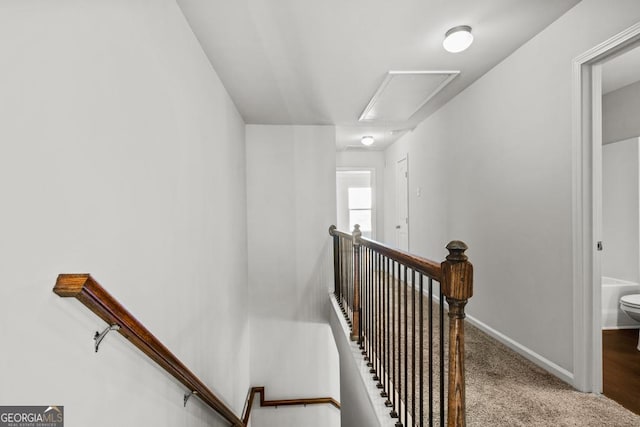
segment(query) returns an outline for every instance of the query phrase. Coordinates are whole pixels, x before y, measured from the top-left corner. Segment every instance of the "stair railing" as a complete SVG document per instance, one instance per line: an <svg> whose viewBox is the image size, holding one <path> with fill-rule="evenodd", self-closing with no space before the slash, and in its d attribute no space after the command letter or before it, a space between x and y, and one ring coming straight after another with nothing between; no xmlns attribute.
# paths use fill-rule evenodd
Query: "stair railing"
<svg viewBox="0 0 640 427"><path fill-rule="evenodd" d="M328 233L333 237L334 259L334 294L351 328L352 340L357 341L381 396L390 410L389 416L397 418L396 427L416 425L459 427L465 427L464 307L473 293L473 268L465 253L467 245L460 241L452 241L446 247L450 253L443 262L437 263L363 237L357 224L352 233L342 232L332 225ZM445 318L445 298L448 308L448 327ZM445 375L449 385L445 388Z"/></svg>
<svg viewBox="0 0 640 427"><path fill-rule="evenodd" d="M130 313L113 297L89 274L60 274L52 291L61 297L72 297L77 299L107 323L108 327L101 333L96 332L94 339L96 353L101 342L110 331L117 331L124 337L172 376L188 390L184 395L184 403L185 407L190 397L195 396L225 419L233 427L246 427L249 421L254 395L257 393L261 395L260 402L261 406L282 406L299 405L330 404L339 409L341 404L329 397L276 400L269 401L264 399L264 387L254 387L250 388L242 420L172 353L141 323Z"/></svg>

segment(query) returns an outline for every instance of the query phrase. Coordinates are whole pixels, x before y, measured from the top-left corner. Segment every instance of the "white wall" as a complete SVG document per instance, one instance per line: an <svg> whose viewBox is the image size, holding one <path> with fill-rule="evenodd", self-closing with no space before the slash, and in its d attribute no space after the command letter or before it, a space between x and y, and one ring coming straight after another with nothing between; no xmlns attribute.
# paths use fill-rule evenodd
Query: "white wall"
<svg viewBox="0 0 640 427"><path fill-rule="evenodd" d="M334 397L337 401L341 401L339 368L340 362L335 342L329 325L320 323L298 322L262 318L251 323L252 351L252 385L266 385L265 394L267 399ZM291 426L340 426L340 410L328 404L290 407L262 408L256 404L251 411L252 427Z"/></svg>
<svg viewBox="0 0 640 427"><path fill-rule="evenodd" d="M248 125L246 129L247 172L248 242L251 327L251 381L254 386L265 385L270 399L329 396L339 400L339 369L333 341L330 352L320 355L317 348L296 341L295 337L307 334L323 339L328 330L328 305L327 290L333 286L331 243L328 228L336 220L335 183L335 129L329 126L276 126ZM339 414L321 406L305 407L310 426L326 427L339 422ZM279 414L267 411L258 411L252 418L256 426L271 422ZM287 416L296 416L282 408L279 413L283 418L279 425L286 425ZM297 334L289 335L288 330L295 330ZM316 360L322 356L324 363ZM309 381L309 375L313 375L313 381Z"/></svg>
<svg viewBox="0 0 640 427"><path fill-rule="evenodd" d="M602 136L604 144L626 139L640 135L640 82L635 83L604 95L602 107L603 123Z"/></svg>
<svg viewBox="0 0 640 427"><path fill-rule="evenodd" d="M0 193L2 197L0 229L0 378L0 403L4 405L64 405L68 426L202 426L225 425L195 398L183 409L182 397L185 389L119 335L111 333L94 354L92 334L106 325L76 300L58 298L51 290L59 273L89 272L235 410L241 412L248 387L249 356L246 265L245 172L244 124L174 1L111 0L90 2L75 0L49 2L25 0L0 2Z"/></svg>
<svg viewBox="0 0 640 427"><path fill-rule="evenodd" d="M336 165L338 169L354 170L365 169L372 170L373 186L375 189L375 201L376 231L375 240L384 241L384 214L385 210L384 185L384 175L385 159L383 151L338 151L336 154Z"/></svg>
<svg viewBox="0 0 640 427"><path fill-rule="evenodd" d="M640 283L640 226L639 137L609 144L603 146L602 158L603 162L602 177L602 237L605 249L602 254L602 276L610 277Z"/></svg>
<svg viewBox="0 0 640 427"><path fill-rule="evenodd" d="M474 295L468 306L469 313L529 352L530 356L570 382L573 368L572 217L572 142L571 73L572 59L638 21L640 17L640 2L633 0L616 0L614 8L610 2L583 0L425 121L412 133L405 136L386 151L386 165L393 164L405 152L409 152L411 250L437 260L445 255L444 247L449 240L462 239L470 246L468 254L475 268ZM387 168L385 188L387 200L394 200L393 173ZM415 188L422 187L421 197L416 197ZM387 232L392 223L385 221Z"/></svg>

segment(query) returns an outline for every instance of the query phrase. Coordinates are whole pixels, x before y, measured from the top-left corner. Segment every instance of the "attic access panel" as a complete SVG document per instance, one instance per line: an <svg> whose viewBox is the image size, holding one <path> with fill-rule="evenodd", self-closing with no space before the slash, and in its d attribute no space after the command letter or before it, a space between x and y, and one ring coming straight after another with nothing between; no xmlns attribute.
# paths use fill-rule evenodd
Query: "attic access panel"
<svg viewBox="0 0 640 427"><path fill-rule="evenodd" d="M460 71L389 71L386 77L360 116L359 121L403 122L408 120L460 73Z"/></svg>

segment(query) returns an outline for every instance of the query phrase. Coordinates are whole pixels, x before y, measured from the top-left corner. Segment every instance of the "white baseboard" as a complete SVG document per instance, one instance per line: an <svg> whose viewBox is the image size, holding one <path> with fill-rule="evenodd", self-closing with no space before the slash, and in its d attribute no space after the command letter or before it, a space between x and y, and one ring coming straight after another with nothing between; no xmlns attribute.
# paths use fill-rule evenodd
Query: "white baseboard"
<svg viewBox="0 0 640 427"><path fill-rule="evenodd" d="M529 360L543 369L549 372L574 387L574 374L566 369L562 367L509 337L491 327L474 317L467 314L465 319L471 324L509 348ZM433 300L439 302L438 295L432 295ZM429 295L426 289L422 291L424 295ZM446 300L443 304L447 307Z"/></svg>
<svg viewBox="0 0 640 427"><path fill-rule="evenodd" d="M567 383L574 386L574 374L535 352L532 350L491 327L474 317L466 313L466 320L473 325L485 333L509 348ZM432 298L439 303L439 297L433 294ZM444 306L448 308L448 304L444 300ZM429 295L425 291L424 295Z"/></svg>
<svg viewBox="0 0 640 427"><path fill-rule="evenodd" d="M565 369L530 349L473 317L467 314L466 318L470 323L485 333L494 338L512 350L571 385L574 385L574 374Z"/></svg>

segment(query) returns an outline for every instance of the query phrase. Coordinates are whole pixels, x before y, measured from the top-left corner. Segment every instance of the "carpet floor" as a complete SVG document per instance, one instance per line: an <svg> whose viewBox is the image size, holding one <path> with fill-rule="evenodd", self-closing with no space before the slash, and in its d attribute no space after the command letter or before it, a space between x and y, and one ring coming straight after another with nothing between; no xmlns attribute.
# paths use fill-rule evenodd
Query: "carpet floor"
<svg viewBox="0 0 640 427"><path fill-rule="evenodd" d="M600 427L604 426L627 427L640 427L640 417L605 396L578 392L570 386L467 323L466 330L467 421L469 426L485 427L492 426L538 426L542 427L561 426Z"/></svg>
<svg viewBox="0 0 640 427"><path fill-rule="evenodd" d="M605 396L578 392L569 385L539 367L473 326L465 321L467 426L474 427L599 427L605 426L620 427L640 427L640 417ZM411 383L412 371L409 361L408 378L398 378L403 369L404 327L399 327L398 340L394 366L386 371L395 372L397 380ZM397 302L400 301L400 313L404 314L404 285L398 290L397 282L392 285L391 308L398 310ZM439 376L437 367L433 372L434 382L434 425L439 425L439 398L437 388ZM408 297L407 315L410 320L413 314L411 301L413 296L410 290ZM436 338L433 349L437 364L439 346ZM409 326L409 360L411 360L412 334ZM411 385L409 391L408 407L413 408ZM429 342L427 328L423 331L425 346ZM438 303L433 303L434 318L437 319ZM438 336L438 322L434 320L434 337ZM371 327L377 324L377 316L372 316ZM425 311L429 302L426 296L423 300ZM428 363L425 359L424 376L428 371ZM446 313L444 331L449 327ZM424 401L429 401L425 386ZM426 413L424 424L429 425ZM397 322L392 330L398 330ZM428 318L423 323L428 326ZM419 373L416 366L416 378Z"/></svg>

